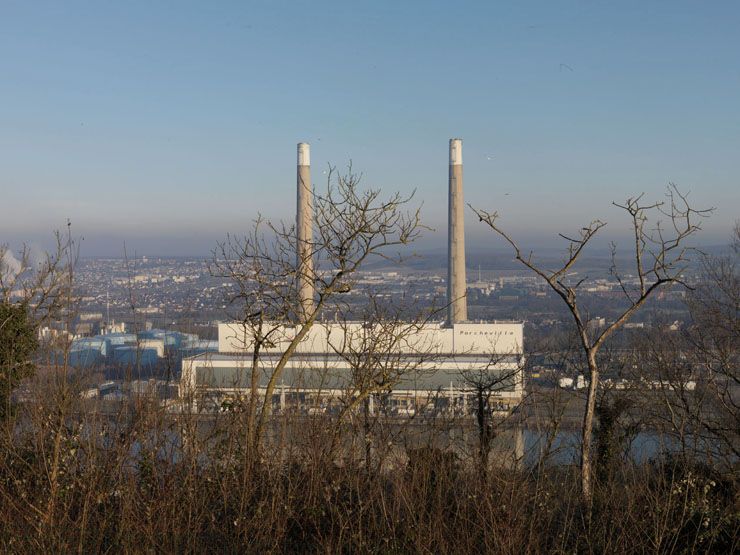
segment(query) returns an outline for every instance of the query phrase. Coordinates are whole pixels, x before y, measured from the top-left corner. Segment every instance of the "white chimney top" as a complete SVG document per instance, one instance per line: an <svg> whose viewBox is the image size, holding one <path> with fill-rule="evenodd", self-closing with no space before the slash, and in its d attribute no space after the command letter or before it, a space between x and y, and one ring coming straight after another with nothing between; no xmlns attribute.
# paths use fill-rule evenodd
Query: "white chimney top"
<svg viewBox="0 0 740 555"><path fill-rule="evenodd" d="M449 146L450 151L449 156L449 165L462 165L462 139L457 138L455 139L450 139Z"/></svg>
<svg viewBox="0 0 740 555"><path fill-rule="evenodd" d="M297 146L297 165L302 166L310 166L310 145L307 143L299 143Z"/></svg>

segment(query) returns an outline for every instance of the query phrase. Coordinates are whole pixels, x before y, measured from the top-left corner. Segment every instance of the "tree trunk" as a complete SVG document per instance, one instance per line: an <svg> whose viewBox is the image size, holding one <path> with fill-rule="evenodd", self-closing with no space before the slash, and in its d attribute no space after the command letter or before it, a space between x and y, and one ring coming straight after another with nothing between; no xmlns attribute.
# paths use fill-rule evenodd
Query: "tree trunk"
<svg viewBox="0 0 740 555"><path fill-rule="evenodd" d="M587 352L590 380L582 429L581 470L582 496L584 502L590 505L593 497L592 482L592 470L593 470L591 449L592 441L593 422L595 411L596 392L598 387L599 371L596 359L596 352L590 348Z"/></svg>
<svg viewBox="0 0 740 555"><path fill-rule="evenodd" d="M478 451L480 468L480 475L483 482L487 482L488 464L488 458L490 450L490 443L491 437L489 407L483 391L479 386L477 393L477 412L476 416L478 428L479 440L479 447Z"/></svg>

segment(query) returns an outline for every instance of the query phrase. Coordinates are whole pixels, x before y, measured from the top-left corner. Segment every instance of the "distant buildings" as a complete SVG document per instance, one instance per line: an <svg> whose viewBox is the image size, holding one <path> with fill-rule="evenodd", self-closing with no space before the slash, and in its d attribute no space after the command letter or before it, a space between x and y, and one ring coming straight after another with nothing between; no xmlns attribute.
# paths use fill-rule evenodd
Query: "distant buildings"
<svg viewBox="0 0 740 555"><path fill-rule="evenodd" d="M184 357L217 350L217 341L201 340L198 335L155 329L137 333L110 333L87 337L73 339L66 351L67 363L74 368L97 368L105 370L114 367L130 367L152 371L167 357L171 356L178 362ZM57 358L59 362L64 362L65 350L57 350Z"/></svg>

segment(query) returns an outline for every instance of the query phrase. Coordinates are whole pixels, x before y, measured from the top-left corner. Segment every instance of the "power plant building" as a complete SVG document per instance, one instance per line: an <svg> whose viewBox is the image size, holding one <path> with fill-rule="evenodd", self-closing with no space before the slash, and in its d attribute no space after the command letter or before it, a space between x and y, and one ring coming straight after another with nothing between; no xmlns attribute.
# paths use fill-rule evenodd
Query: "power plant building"
<svg viewBox="0 0 740 555"><path fill-rule="evenodd" d="M477 377L486 377L492 391L491 402L503 411L518 405L523 395L523 322L471 322L467 320L463 208L462 140L451 139L449 154L449 194L447 316L446 322L428 323L404 336L404 341L395 342L391 355L397 376L387 390L377 392L370 400L372 405L389 407L392 414L411 414L433 406L465 412L472 409ZM297 407L310 413L329 410L357 388L351 357L343 356L344 351L362 350L368 335L377 332L363 322L316 321L289 360L277 382L272 401L276 408ZM218 325L218 353L207 353L183 359L179 395L198 404L214 406L228 398L244 396L251 387L254 343L248 329L238 322ZM310 240L312 215L308 145L301 142L298 146L297 267L313 263L305 249ZM258 385L260 396L264 395L275 366L291 340L300 329L300 324L286 323L274 325L277 329L271 344L260 350ZM298 289L304 312L312 307L313 293L311 284L302 281Z"/></svg>

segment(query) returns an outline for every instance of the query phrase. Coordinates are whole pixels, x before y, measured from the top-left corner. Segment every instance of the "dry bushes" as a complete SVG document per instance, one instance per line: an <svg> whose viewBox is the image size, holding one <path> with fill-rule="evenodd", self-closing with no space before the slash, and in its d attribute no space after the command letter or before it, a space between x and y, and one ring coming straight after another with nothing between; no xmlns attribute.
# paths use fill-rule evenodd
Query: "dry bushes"
<svg viewBox="0 0 740 555"><path fill-rule="evenodd" d="M353 449L352 429L343 427L341 443L331 441L335 428L328 418L277 416L261 453L249 455L245 415L236 413L207 418L168 414L152 402L128 403L115 410L101 405L97 412L83 411L66 385L40 395L37 402L28 404L3 426L0 453L0 549L4 552L412 552L564 553L581 552L731 552L737 549L738 524L737 484L733 476L693 460L663 458L640 465L623 459L596 486L592 507L581 504L578 468L538 464L516 468L493 468L483 476L474 449L469 459L455 445L419 441L405 450L400 447L411 434L425 434L424 424L376 434L372 440L404 455L391 464L386 460L364 461L365 449ZM378 421L376 428L392 426Z"/></svg>

